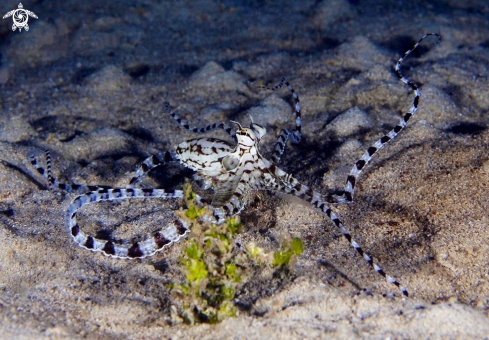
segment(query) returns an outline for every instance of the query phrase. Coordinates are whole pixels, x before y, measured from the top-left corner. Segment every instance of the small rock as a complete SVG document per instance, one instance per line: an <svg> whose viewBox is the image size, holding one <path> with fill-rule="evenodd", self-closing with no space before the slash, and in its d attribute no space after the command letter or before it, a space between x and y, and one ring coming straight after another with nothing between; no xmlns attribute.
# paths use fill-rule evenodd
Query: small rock
<svg viewBox="0 0 489 340"><path fill-rule="evenodd" d="M104 156L118 152L129 150L129 142L130 136L122 132L118 129L112 128L104 128L102 129L96 130L88 134L76 137L71 141L67 143L62 143L59 145L63 150L61 152L65 158L69 159L90 161Z"/></svg>
<svg viewBox="0 0 489 340"><path fill-rule="evenodd" d="M252 107L248 112L256 123L263 125L267 123L274 125L281 125L290 122L291 126L288 128L294 128L295 117L292 111L291 105L277 95L273 94L266 98L261 102L259 106Z"/></svg>
<svg viewBox="0 0 489 340"><path fill-rule="evenodd" d="M376 65L387 65L384 67L389 67L392 63L390 57L386 55L374 44L367 38L362 36L355 36L351 41L344 43L337 48L337 56L335 59L339 62L341 67L345 69L353 69L363 71L367 71L371 69Z"/></svg>
<svg viewBox="0 0 489 340"><path fill-rule="evenodd" d="M336 117L327 127L327 131L328 130L334 133L339 136L347 136L355 134L361 130L370 128L374 125L371 118L365 112L361 110L357 107L354 107Z"/></svg>
<svg viewBox="0 0 489 340"><path fill-rule="evenodd" d="M88 89L97 92L107 92L118 91L123 90L129 88L130 84L130 77L126 74L120 69L113 65L108 65L97 72L93 74L86 78L87 84Z"/></svg>
<svg viewBox="0 0 489 340"><path fill-rule="evenodd" d="M192 90L197 91L200 95L208 93L210 94L218 92L228 91L237 92L249 92L245 84L245 79L239 74L233 71L226 71L222 66L215 62L211 61L206 64L192 75L190 79L189 86Z"/></svg>

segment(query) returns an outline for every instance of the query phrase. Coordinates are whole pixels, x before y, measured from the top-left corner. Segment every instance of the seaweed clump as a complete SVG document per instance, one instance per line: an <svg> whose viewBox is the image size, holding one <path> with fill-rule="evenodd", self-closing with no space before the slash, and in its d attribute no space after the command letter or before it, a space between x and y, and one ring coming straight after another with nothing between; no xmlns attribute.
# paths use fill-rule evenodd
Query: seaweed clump
<svg viewBox="0 0 489 340"><path fill-rule="evenodd" d="M178 212L178 217L189 221L191 225L191 236L186 242L183 255L179 259L185 274L185 281L180 283L173 283L171 286L176 302L171 308L172 319L177 322L182 321L189 324L199 323L217 323L228 317L236 317L239 312L234 302L235 293L251 278L267 268L271 268L283 272L289 272L291 265L296 257L302 253L303 245L300 239L296 238L284 243L279 251L268 254L254 243L250 243L243 248L236 244L235 239L242 229L239 217L227 218L226 222L220 225L216 225L205 221L205 215L211 213L207 207L197 207L195 200L195 196L189 184L184 184L186 210Z"/></svg>

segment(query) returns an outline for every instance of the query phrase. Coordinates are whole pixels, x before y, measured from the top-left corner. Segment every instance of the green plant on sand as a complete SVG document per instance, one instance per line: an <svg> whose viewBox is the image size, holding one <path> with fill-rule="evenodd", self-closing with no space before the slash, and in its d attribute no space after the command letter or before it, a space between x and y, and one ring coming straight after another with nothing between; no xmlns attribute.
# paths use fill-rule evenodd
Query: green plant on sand
<svg viewBox="0 0 489 340"><path fill-rule="evenodd" d="M206 207L199 208L195 203L195 195L192 191L190 184L184 184L186 210L177 212L178 217L187 220L191 225L191 237L185 242L184 253L180 258L186 278L185 282L172 284L172 290L178 301L178 305L173 305L171 311L173 319L179 319L190 324L198 322L217 323L228 317L233 317L239 314L234 302L235 293L257 272L267 266L279 269L288 268L293 258L301 254L303 250L303 245L299 238L295 238L289 243L284 243L279 251L272 254L266 254L263 249L252 243L248 244L244 251L235 245L235 239L242 229L239 217L227 218L226 222L220 225L216 225L203 221L203 216L212 212Z"/></svg>

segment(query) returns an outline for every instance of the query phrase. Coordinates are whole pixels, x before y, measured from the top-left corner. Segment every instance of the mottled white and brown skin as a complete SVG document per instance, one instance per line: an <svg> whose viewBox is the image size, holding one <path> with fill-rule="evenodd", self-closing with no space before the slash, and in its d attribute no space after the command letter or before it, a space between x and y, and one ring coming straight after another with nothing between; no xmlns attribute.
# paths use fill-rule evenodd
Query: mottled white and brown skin
<svg viewBox="0 0 489 340"><path fill-rule="evenodd" d="M283 153L288 139L297 143L301 138L301 109L298 95L284 77L272 90L276 90L285 84L293 95L296 127L294 131L282 130L279 136L270 161L263 157L259 151L259 142L266 132L265 127L252 122L249 128L243 128L239 123L235 123L239 128L235 131L223 124L215 124L202 128L191 127L172 111L168 103L164 103L164 111L171 115L180 125L189 130L200 133L222 128L237 140L235 145L223 140L212 138L198 138L179 143L173 152L167 152L160 158L154 155L145 160L137 170L130 182L131 186L137 185L145 174L155 167L170 161L177 161L196 172L196 176L204 182L204 186L213 190L214 194L210 207L213 212L212 223L221 224L227 216L238 215L243 209L251 192L257 190L273 190L298 197L310 203L319 211L327 216L339 228L346 239L371 266L389 282L399 287L404 295L408 296L408 291L393 278L385 273L355 241L336 214L330 209L329 204L347 203L352 201L356 182L363 168L382 147L397 136L405 127L408 121L415 113L419 104L420 92L419 87L401 74L401 63L427 36L439 34L429 33L424 36L400 58L396 65L395 70L401 81L410 86L415 94L413 105L396 126L386 135L373 144L357 162L348 176L344 191L339 194L326 196L301 183L291 175L280 169L277 165ZM190 230L187 224L177 219L159 231L147 236L145 240L131 244L117 244L111 241L97 239L84 233L78 224L76 218L77 211L85 205L91 203L136 198L183 199L183 192L179 190L167 191L160 189L140 189L135 187L116 189L58 183L51 173L51 157L47 150L46 155L47 171L38 165L35 158L31 156L31 164L47 179L49 187L55 187L72 192L83 190L88 192L76 198L68 209L68 229L75 243L86 249L117 258L142 258L151 256L186 236ZM206 203L198 195L196 201L200 206Z"/></svg>

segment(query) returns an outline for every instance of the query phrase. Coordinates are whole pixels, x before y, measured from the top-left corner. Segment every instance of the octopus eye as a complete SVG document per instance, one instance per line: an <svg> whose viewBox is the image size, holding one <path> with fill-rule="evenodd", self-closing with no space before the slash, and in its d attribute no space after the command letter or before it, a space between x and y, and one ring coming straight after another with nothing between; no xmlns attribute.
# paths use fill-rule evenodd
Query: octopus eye
<svg viewBox="0 0 489 340"><path fill-rule="evenodd" d="M227 171L233 170L234 169L238 166L239 162L239 160L237 157L233 156L227 156L223 158L222 163L222 164Z"/></svg>

